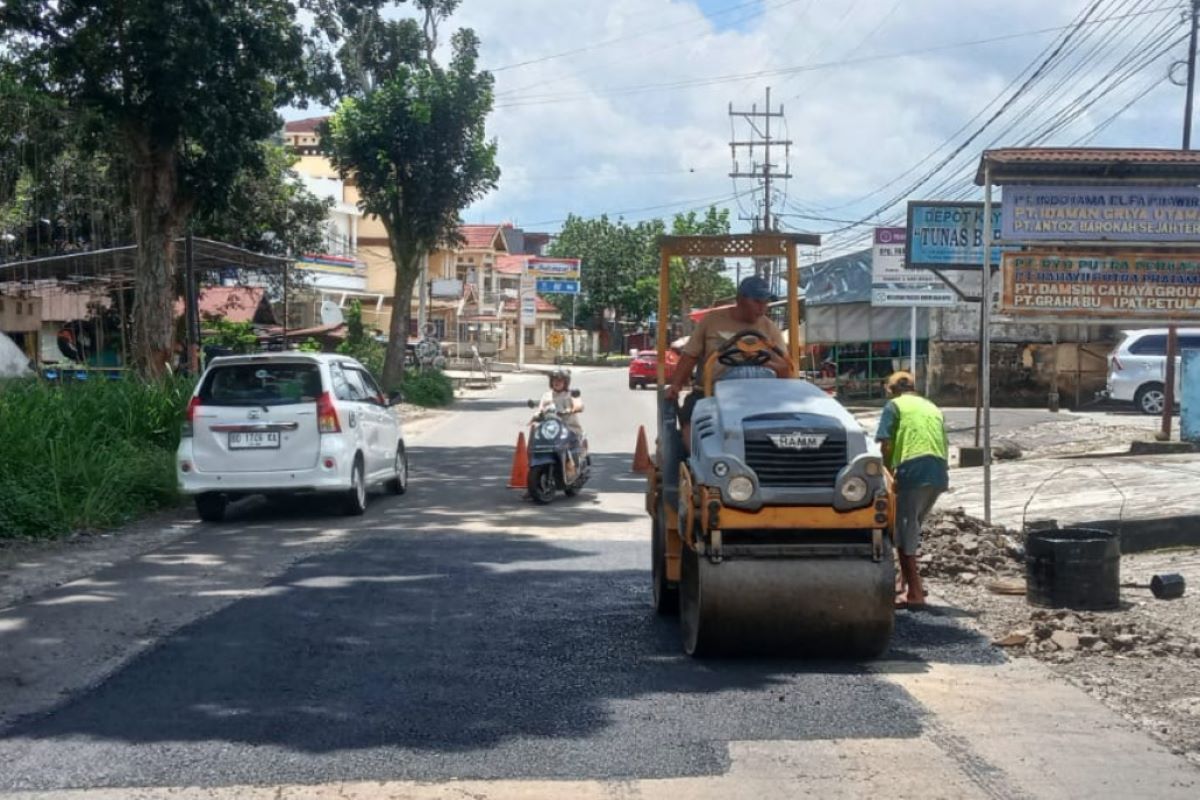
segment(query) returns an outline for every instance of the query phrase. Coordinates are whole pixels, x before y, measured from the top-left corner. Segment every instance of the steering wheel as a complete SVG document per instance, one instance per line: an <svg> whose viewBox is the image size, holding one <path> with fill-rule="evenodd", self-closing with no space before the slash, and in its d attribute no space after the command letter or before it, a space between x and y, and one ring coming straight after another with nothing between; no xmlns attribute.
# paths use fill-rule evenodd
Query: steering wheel
<svg viewBox="0 0 1200 800"><path fill-rule="evenodd" d="M781 356L784 355L760 332L753 329L746 329L732 336L717 352L717 361L726 367L747 366L761 366L770 361L772 351Z"/></svg>

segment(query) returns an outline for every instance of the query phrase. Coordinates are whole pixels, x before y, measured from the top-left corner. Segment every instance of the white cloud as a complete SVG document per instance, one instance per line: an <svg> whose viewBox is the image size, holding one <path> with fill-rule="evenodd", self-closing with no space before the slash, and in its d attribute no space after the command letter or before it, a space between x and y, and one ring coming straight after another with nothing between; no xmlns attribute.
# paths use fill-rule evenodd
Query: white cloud
<svg viewBox="0 0 1200 800"><path fill-rule="evenodd" d="M966 46L947 46L1067 25L1094 1L867 0L703 0L708 18L694 0L464 0L451 25L473 27L483 41L483 65L496 71L497 104L488 128L500 143L501 187L464 214L467 221L512 221L553 230L568 213L594 214L731 196L728 107L762 106L765 87L772 86L773 104L784 103L791 140L789 203L834 208L823 215L844 219L865 215L912 180L845 207L840 206L891 181L950 138L960 143L959 129L1026 69L1059 34L1049 32ZM1035 87L1036 104L1018 105L1000 120L1017 123L1000 144L1017 144L1038 120L1065 106L1159 21L1179 23L1178 10L1086 27L1063 49L1064 68ZM1166 84L1104 131L1093 144L1177 146L1183 94ZM1164 70L1169 58L1145 71L1045 143L1069 144L1103 120ZM1096 7L1095 18L1172 4L1105 0ZM832 62L839 66L730 80L720 78ZM965 169L994 136L991 132L969 146L956 164ZM790 218L798 228L822 231L837 224ZM668 209L625 215L631 219L671 215ZM1066 67L1078 63L1079 84L1075 86ZM917 194L933 198L937 181ZM1058 96L1039 97L1057 85Z"/></svg>

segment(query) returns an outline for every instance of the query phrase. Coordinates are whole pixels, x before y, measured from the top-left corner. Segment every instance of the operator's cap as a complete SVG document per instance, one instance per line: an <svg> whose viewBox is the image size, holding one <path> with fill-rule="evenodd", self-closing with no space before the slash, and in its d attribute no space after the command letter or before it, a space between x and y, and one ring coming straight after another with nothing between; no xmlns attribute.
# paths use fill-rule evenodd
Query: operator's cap
<svg viewBox="0 0 1200 800"><path fill-rule="evenodd" d="M755 275L752 275L742 280L738 288L738 296L761 301L773 301L777 298L772 291L767 281L763 278Z"/></svg>

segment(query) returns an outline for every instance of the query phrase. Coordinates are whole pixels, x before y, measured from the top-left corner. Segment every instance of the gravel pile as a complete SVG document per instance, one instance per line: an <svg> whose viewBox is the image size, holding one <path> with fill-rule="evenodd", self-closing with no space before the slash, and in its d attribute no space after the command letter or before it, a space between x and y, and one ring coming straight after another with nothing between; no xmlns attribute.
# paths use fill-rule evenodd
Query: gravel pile
<svg viewBox="0 0 1200 800"><path fill-rule="evenodd" d="M1123 656L1137 658L1169 656L1200 658L1200 642L1178 631L1144 620L1135 619L1119 612L1103 614L1080 611L1035 609L1029 613L1028 624L1015 627L1012 631L994 641L996 645L1017 653L1021 651L1033 656L1060 663L1084 656Z"/></svg>
<svg viewBox="0 0 1200 800"><path fill-rule="evenodd" d="M989 578L1022 576L1024 572L1024 552L1023 539L1019 533L1000 527L990 526L958 509L931 514L924 523L919 560L922 575L937 578L950 578L960 583L970 585L980 581L987 582Z"/></svg>

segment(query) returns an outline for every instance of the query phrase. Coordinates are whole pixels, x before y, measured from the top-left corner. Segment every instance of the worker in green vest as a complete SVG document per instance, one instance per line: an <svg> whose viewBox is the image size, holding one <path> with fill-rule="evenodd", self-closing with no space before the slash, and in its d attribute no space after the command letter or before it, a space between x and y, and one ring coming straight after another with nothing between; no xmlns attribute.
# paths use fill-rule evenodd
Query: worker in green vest
<svg viewBox="0 0 1200 800"><path fill-rule="evenodd" d="M894 476L896 495L896 542L901 572L896 601L897 608L919 609L925 606L925 594L919 572L917 558L923 522L940 494L948 488L948 442L942 413L936 405L916 393L915 380L910 372L900 371L890 375L886 385L891 399L884 408L875 438L881 445L884 461Z"/></svg>

